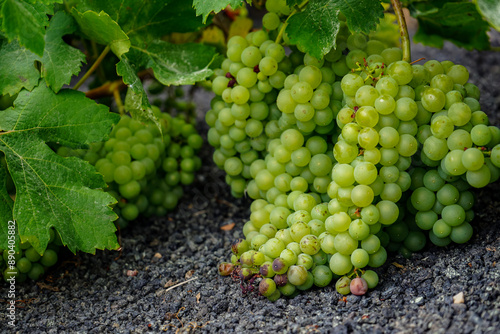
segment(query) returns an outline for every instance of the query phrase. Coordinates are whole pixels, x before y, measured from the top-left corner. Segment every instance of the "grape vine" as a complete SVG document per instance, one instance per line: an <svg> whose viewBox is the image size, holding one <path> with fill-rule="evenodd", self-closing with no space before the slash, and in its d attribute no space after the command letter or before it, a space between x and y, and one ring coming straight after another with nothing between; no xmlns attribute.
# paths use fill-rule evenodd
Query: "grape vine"
<svg viewBox="0 0 500 334"><path fill-rule="evenodd" d="M324 286L343 275L339 290L360 293L376 286L378 278L372 269L384 264L387 250L409 254L422 248L427 238L439 246L470 239L474 197L470 188L481 188L498 178L500 134L480 109L478 88L468 81L467 68L447 61L410 64L410 48L402 7L420 23L414 41L441 48L445 39L468 49L492 49L487 33L490 28L498 29L498 8L487 1L466 1L278 0L256 1L232 0L176 1L0 0L0 250L7 259L0 260L2 271L12 256L19 266L4 277L37 278L57 261L58 248L94 253L101 249L119 249L115 225L123 226L140 215L162 215L176 207L184 186L191 183L202 162L195 155L203 143L189 117L159 112L149 82L158 87L196 84L211 88L216 95L205 118L210 128L206 139L215 148L214 163L226 172L233 196L254 198L250 219L243 231L247 242L238 242L231 265L224 266L222 272L229 273L237 263L239 276L247 278L258 272L265 277L259 292L273 300L280 294L292 295L313 285ZM252 30L246 4L266 9L261 30ZM16 221L15 255L8 254L8 221ZM396 19L401 33L401 49L395 44ZM184 109L185 102L175 102L177 110Z"/></svg>

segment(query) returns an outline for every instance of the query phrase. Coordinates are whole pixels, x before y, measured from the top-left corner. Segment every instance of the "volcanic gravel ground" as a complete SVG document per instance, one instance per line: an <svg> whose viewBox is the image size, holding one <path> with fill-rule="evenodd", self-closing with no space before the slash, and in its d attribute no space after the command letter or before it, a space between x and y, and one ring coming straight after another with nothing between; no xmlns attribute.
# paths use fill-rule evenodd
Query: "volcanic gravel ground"
<svg viewBox="0 0 500 334"><path fill-rule="evenodd" d="M314 288L292 299L283 298L273 303L253 292L243 295L239 282L217 275L217 264L230 259L230 243L242 235L242 227L249 215L249 200L232 198L224 181L224 174L215 167L210 159L212 150L207 146L202 153L205 163L194 184L188 189L178 209L165 217L137 222L121 233L122 252L100 251L94 256L87 254L67 255L44 282L19 284L17 288L18 305L16 330L21 333L87 332L92 333L142 333L146 332L245 333L257 332L274 333L498 333L500 329L500 211L498 197L498 182L478 192L473 238L466 245L452 245L444 248L430 247L408 259L392 255L383 267L377 270L380 277L379 286L363 296L348 295L344 300L332 285L322 289ZM500 83L499 53L468 52L447 44L443 51L415 46L413 59L422 58L443 60L448 59L467 66L471 72L471 81L481 87L483 110L489 114L494 124L499 125ZM202 112L208 109L209 93L196 96ZM0 313L1 332L10 331L6 324L6 311ZM465 303L453 304L453 295L463 292ZM6 286L1 286L0 298L6 298ZM235 223L234 227L227 231L220 228Z"/></svg>

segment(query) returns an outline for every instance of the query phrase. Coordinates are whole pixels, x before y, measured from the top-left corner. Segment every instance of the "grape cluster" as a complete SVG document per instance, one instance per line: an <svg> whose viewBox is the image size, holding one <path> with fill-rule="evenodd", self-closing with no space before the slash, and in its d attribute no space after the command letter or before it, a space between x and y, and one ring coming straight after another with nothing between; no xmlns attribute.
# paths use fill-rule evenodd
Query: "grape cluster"
<svg viewBox="0 0 500 334"><path fill-rule="evenodd" d="M248 34L246 39L237 35L229 40L227 53L228 57L222 64L221 73L213 80L212 88L217 96L211 103L212 109L206 113L206 122L211 127L207 136L208 142L216 148L213 158L215 163L227 173L227 182L231 187L232 194L237 197L241 197L245 191L247 180L251 179L250 166L254 161L265 156L267 138L274 138L279 135L278 119L281 113L276 106L277 91L283 87L286 74L291 70L291 64L282 46L269 40L268 34L264 31L259 31Z"/></svg>
<svg viewBox="0 0 500 334"><path fill-rule="evenodd" d="M58 148L58 154L65 156L78 154L95 166L98 172L102 174L108 186L106 190L116 198L118 202L114 209L120 218L116 221L120 227L126 227L129 221L134 220L141 214L147 217L153 215L162 216L177 206L178 201L183 195L183 186L191 184L194 180L194 173L200 168L202 163L197 153L203 144L202 138L197 132L193 124L178 116L174 117L166 113L161 113L157 107L152 107L160 121L162 129L161 133L156 125L143 123L124 115L112 131L107 142L93 144L88 150L70 151L64 147Z"/></svg>
<svg viewBox="0 0 500 334"><path fill-rule="evenodd" d="M48 246L42 256L33 248L29 242L20 243L18 252L14 253L15 266L13 269L8 266L9 256L9 250L0 249L0 272L5 280L13 276L16 277L16 282L23 282L28 278L35 281L41 279L49 268L55 265L58 260L58 255L61 245L63 247L59 234L52 229L49 229L50 237Z"/></svg>
<svg viewBox="0 0 500 334"><path fill-rule="evenodd" d="M471 238L474 200L473 188L481 188L498 179L500 174L500 129L489 125L488 118L479 105L479 88L468 81L468 73L464 66L431 60L422 65L402 61L402 51L359 33L351 34L343 23L337 38L337 47L319 60L293 46L291 55L273 59L277 72L268 72L261 62L269 56L266 46L281 50L281 46L265 38L276 36L289 12L284 0L266 1L267 14L263 17L264 30L229 40L227 56L212 87L216 94L206 118L210 126L209 143L216 148L213 161L225 170L234 195L246 194L253 199L250 218L243 228L244 238L233 243L231 263L220 264L219 271L222 275L234 274L245 280L259 273L262 277L258 291L271 300L294 295L313 286L323 287L335 280L338 293L361 295L378 284L378 276L374 269L385 264L389 251L409 256L425 247L427 240L439 246L466 242ZM258 102L258 110L270 110L259 118L251 115ZM281 71L270 88L264 83ZM289 45L285 32L282 39Z"/></svg>

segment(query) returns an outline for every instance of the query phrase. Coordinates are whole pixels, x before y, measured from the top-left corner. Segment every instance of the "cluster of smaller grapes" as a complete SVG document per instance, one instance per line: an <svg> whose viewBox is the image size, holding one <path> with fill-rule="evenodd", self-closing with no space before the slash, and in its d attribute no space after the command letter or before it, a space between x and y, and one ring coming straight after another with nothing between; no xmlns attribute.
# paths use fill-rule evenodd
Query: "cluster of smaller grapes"
<svg viewBox="0 0 500 334"><path fill-rule="evenodd" d="M337 131L335 118L342 106L343 93L340 80L353 68L358 67L358 60L387 49L383 42L369 41L361 34L350 35L344 22L343 28L337 39L338 49L332 51L320 61L297 50L292 51L286 62L292 64L294 71L284 71L285 76L274 88L279 92L273 101L265 101L273 112L266 128L266 149L246 164L238 161L242 158L216 153L213 160L231 176L232 170L244 171L248 165L245 178L249 180L244 189L249 196L255 200L251 207L252 213L243 231L246 239L239 242L243 245L233 247L233 264L221 264L221 273L229 274L235 268L234 263L242 266L236 270L244 280L259 272L266 277L261 283L270 286L264 290L261 286L261 293L273 300L282 294L290 296L314 286L326 286L334 278L340 278L343 273L338 264L332 272L332 255L337 252L333 245L335 235L326 231L326 220L331 215L328 204L333 162L333 142L328 138ZM220 119L221 110L238 105L224 99L224 91L231 93L244 77L235 77L230 73L224 74L224 68L213 83L222 85L213 87L216 94L223 98L213 98L212 107L206 118L214 133L221 129L219 122L228 118L224 115ZM364 284L357 284L358 278L353 279L353 293L361 294L362 288L375 287L379 278L373 270L358 270L350 275L362 275ZM375 237L363 243L372 255L370 264L374 267L384 264L387 254ZM373 69L382 69L384 60L372 56L369 60ZM211 138L209 132L209 142L217 148L221 146L219 137ZM230 59L234 46L231 39L228 45L228 63L238 59ZM349 47L357 57L342 54L342 50ZM337 237L337 243L349 243L342 236ZM401 55L400 49L390 50L387 54L396 53ZM263 23L265 28L271 29L265 16ZM251 83L259 88L258 78ZM246 39L251 43L254 35ZM252 67L246 67L249 74ZM351 249L352 241L346 248ZM267 13L267 18L274 13ZM353 269L351 264L347 271Z"/></svg>
<svg viewBox="0 0 500 334"><path fill-rule="evenodd" d="M257 274L262 277L259 288L261 294L274 301L282 295L292 296L313 286L323 287L335 279L338 293L361 295L378 284L378 274L369 268L381 267L387 261L387 251L399 252L408 257L425 246L427 239L439 246L466 242L471 238L474 196L470 188L480 188L499 179L500 153L500 129L490 125L486 114L480 110L478 87L468 82L468 73L464 66L431 60L420 66L402 61L402 51L359 33L350 34L343 21L335 48L319 60L291 46L293 53L279 60L285 77L272 86L278 93L261 97L271 111L256 134L246 131L241 140L266 133L259 138L266 146L246 161L239 150L228 153L223 136L231 137L228 120L233 107L239 108L240 104L226 97L241 85L260 91L262 85L259 80L270 80L259 73L260 64L240 64L241 58L232 58L236 49L230 39L226 62L217 79L216 94L207 121L215 135L208 140L217 149L213 160L226 171L231 185L236 175L244 180L239 183L238 195L244 191L252 200L250 220L243 227L244 237L233 245L231 263L220 264L219 271L222 275L234 274L246 281ZM253 32L242 49L255 47L254 36L279 36L287 10L283 0L266 1L268 12L263 19L264 31ZM242 75L231 73L231 67L246 68ZM266 39L261 45L278 45ZM244 121L251 120L247 111ZM287 43L286 32L282 38Z"/></svg>
<svg viewBox="0 0 500 334"><path fill-rule="evenodd" d="M341 52L352 40L344 20L337 38L338 49L332 51L320 65L316 59L292 46L292 53L287 56L283 46L271 40L282 26L280 15L289 12L283 1L267 1L266 6L281 8L282 12L270 12L262 19L265 29L249 33L246 37L234 36L228 41L226 57L212 82L212 90L217 96L211 101L211 108L207 113L205 119L210 128L207 138L209 143L216 148L213 158L216 165L227 172L226 182L230 185L233 196L240 197L251 188L256 188L251 184L254 177L250 168L255 161L259 161L266 157L268 141L280 137L281 133L292 126L306 133L328 134L335 126L332 109L341 109L342 94L339 81L334 84L336 77L340 78L350 70L346 64L346 58ZM383 44L377 41L369 41L370 48L385 48ZM293 95L299 102L293 101L291 92L294 85ZM318 80L317 70L321 72Z"/></svg>
<svg viewBox="0 0 500 334"><path fill-rule="evenodd" d="M2 274L5 281L11 277L15 277L18 283L24 282L28 278L35 281L40 279L44 276L48 269L57 263L59 250L62 244L59 234L52 229L49 229L50 237L48 246L43 255L41 255L33 248L29 242L20 243L18 252L14 253L14 259L15 265L13 269L8 265L9 257L9 250L2 250L0 247L0 253L4 256L0 256L0 273Z"/></svg>
<svg viewBox="0 0 500 334"><path fill-rule="evenodd" d="M106 190L116 198L118 202L114 209L119 216L117 223L121 227L126 227L129 221L135 220L140 214L147 216L162 216L177 206L178 201L183 195L183 186L191 184L194 180L194 173L201 167L202 163L197 153L204 143L201 137L194 126L179 116L173 117L166 113L162 113L155 105L153 109L161 124L162 130L161 134L156 125L143 123L124 115L112 131L108 141L94 144L87 150L80 150L72 151L64 147L58 148L58 154L65 156L72 155L78 155L95 166L98 172L102 174L108 186Z"/></svg>
<svg viewBox="0 0 500 334"><path fill-rule="evenodd" d="M247 180L251 179L250 166L257 159L263 157L266 146L267 139L276 137L280 131L277 123L280 113L276 106L277 90L283 87L285 77L291 68L291 63L282 46L271 41L265 31L258 31L248 34L246 38L238 36L233 37L229 40L227 53L228 58L223 61L220 73L213 81L212 88L217 96L211 103L212 109L206 113L206 122L211 127L207 136L208 142L216 148L213 158L215 163L227 173L227 182L231 187L232 194L236 197L241 197L245 191Z"/></svg>

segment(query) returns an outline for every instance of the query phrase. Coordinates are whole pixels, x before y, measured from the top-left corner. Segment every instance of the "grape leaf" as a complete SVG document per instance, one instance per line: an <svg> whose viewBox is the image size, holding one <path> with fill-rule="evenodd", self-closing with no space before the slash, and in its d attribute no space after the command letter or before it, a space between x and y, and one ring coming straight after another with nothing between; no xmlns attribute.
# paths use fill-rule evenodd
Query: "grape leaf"
<svg viewBox="0 0 500 334"><path fill-rule="evenodd" d="M131 44L128 37L118 24L118 23L111 18L106 12L102 11L99 13L92 11L79 12L77 9L73 8L72 13L83 33L90 39L100 44L109 45L111 50L120 58L122 54L128 52Z"/></svg>
<svg viewBox="0 0 500 334"><path fill-rule="evenodd" d="M116 66L117 74L121 76L124 83L128 85L128 89L124 106L126 110L131 113L134 118L137 118L142 120L154 122L161 131L161 125L155 116L152 109L142 83L133 64L131 64L125 54Z"/></svg>
<svg viewBox="0 0 500 334"><path fill-rule="evenodd" d="M353 32L361 32L368 33L373 30L375 30L380 18L383 18L384 9L380 1L366 0L330 0L333 4L334 8L338 9L346 17L349 30Z"/></svg>
<svg viewBox="0 0 500 334"><path fill-rule="evenodd" d="M6 182L7 176L7 172L5 168L1 162L0 164L0 248L7 249L8 243L7 244L8 225L8 221L13 221L12 213L13 205L13 201L9 195L7 191Z"/></svg>
<svg viewBox="0 0 500 334"><path fill-rule="evenodd" d="M31 4L21 0L5 0L2 7L1 14L3 18L2 23L2 30L11 42L15 38L19 39L20 44L25 46L30 50L39 56L43 55L45 40L44 42L45 27L48 23L48 19L47 14L53 13L49 7L39 3Z"/></svg>
<svg viewBox="0 0 500 334"><path fill-rule="evenodd" d="M142 45L151 40L173 32L189 32L197 30L203 26L202 22L196 17L196 14L189 1L163 0L152 0L148 1L126 0L105 1L99 0L83 0L78 8L81 11L91 10L96 12L105 11L112 19L118 23L124 32L128 35L135 45Z"/></svg>
<svg viewBox="0 0 500 334"><path fill-rule="evenodd" d="M443 7L433 11L428 10L424 12L419 10L417 5L412 11L412 15L418 19L419 23L419 28L413 39L416 42L428 45L435 47L442 48L445 39L449 40L455 44L470 50L474 49L481 50L485 50L490 48L489 39L486 33L489 29L489 25L479 14L475 5L471 3L458 2L446 3Z"/></svg>
<svg viewBox="0 0 500 334"><path fill-rule="evenodd" d="M41 60L43 64L42 71L42 75L45 79L47 83L56 93L61 89L64 84L69 84L72 76L78 74L80 70L82 62L86 62L85 55L77 49L70 46L62 40L62 36L72 33L76 30L76 26L72 17L64 12L57 12L52 18L48 29L45 36L45 52Z"/></svg>
<svg viewBox="0 0 500 334"><path fill-rule="evenodd" d="M73 253L79 250L94 254L96 249L115 249L119 247L115 234L116 228L112 222L117 217L109 206L117 201L101 189L106 186L101 175L87 162L75 157L63 158L56 154L47 146L45 142L57 142L72 147L81 147L92 142L104 140L113 125L120 119L118 115L109 113L106 107L86 98L83 93L72 90L61 90L57 95L45 85L40 85L31 92L24 90L20 92L12 108L3 111L0 126L5 131L0 133L0 150L4 152L9 170L16 188L16 198L13 209L13 217L17 220L19 234L23 242L29 241L38 253L43 253L50 239L49 230L53 226L59 233L63 242Z"/></svg>
<svg viewBox="0 0 500 334"><path fill-rule="evenodd" d="M300 4L305 1L302 0L286 0L286 5L291 8L292 8L296 5L300 5Z"/></svg>
<svg viewBox="0 0 500 334"><path fill-rule="evenodd" d="M289 23L286 30L291 43L296 44L309 54L319 59L331 50L336 44L336 37L339 30L338 10L335 6L333 1L329 0L311 0L308 5L303 11L291 16L288 20Z"/></svg>
<svg viewBox="0 0 500 334"><path fill-rule="evenodd" d="M155 76L163 85L189 85L205 79L214 73L210 67L211 63L215 60L217 55L214 47L206 45L194 43L189 43L180 45L176 44L172 44L159 40L152 42L145 50L134 46L134 50L142 52L142 61L139 63L146 68L152 68Z"/></svg>
<svg viewBox="0 0 500 334"><path fill-rule="evenodd" d="M244 0L193 0L193 6L196 10L196 15L202 15L203 21L205 23L210 13L214 12L217 13L226 8L229 4L232 8L236 8L240 6L244 3Z"/></svg>
<svg viewBox="0 0 500 334"><path fill-rule="evenodd" d="M41 58L24 47L20 46L18 41L14 40L10 43L6 40L0 41L0 42L0 95L10 94L11 96L18 93L22 89L32 90L38 83L40 75L39 71L35 68L35 62Z"/></svg>
<svg viewBox="0 0 500 334"><path fill-rule="evenodd" d="M485 17L492 27L499 31L500 31L500 2L497 0L477 0L477 4L479 12Z"/></svg>

